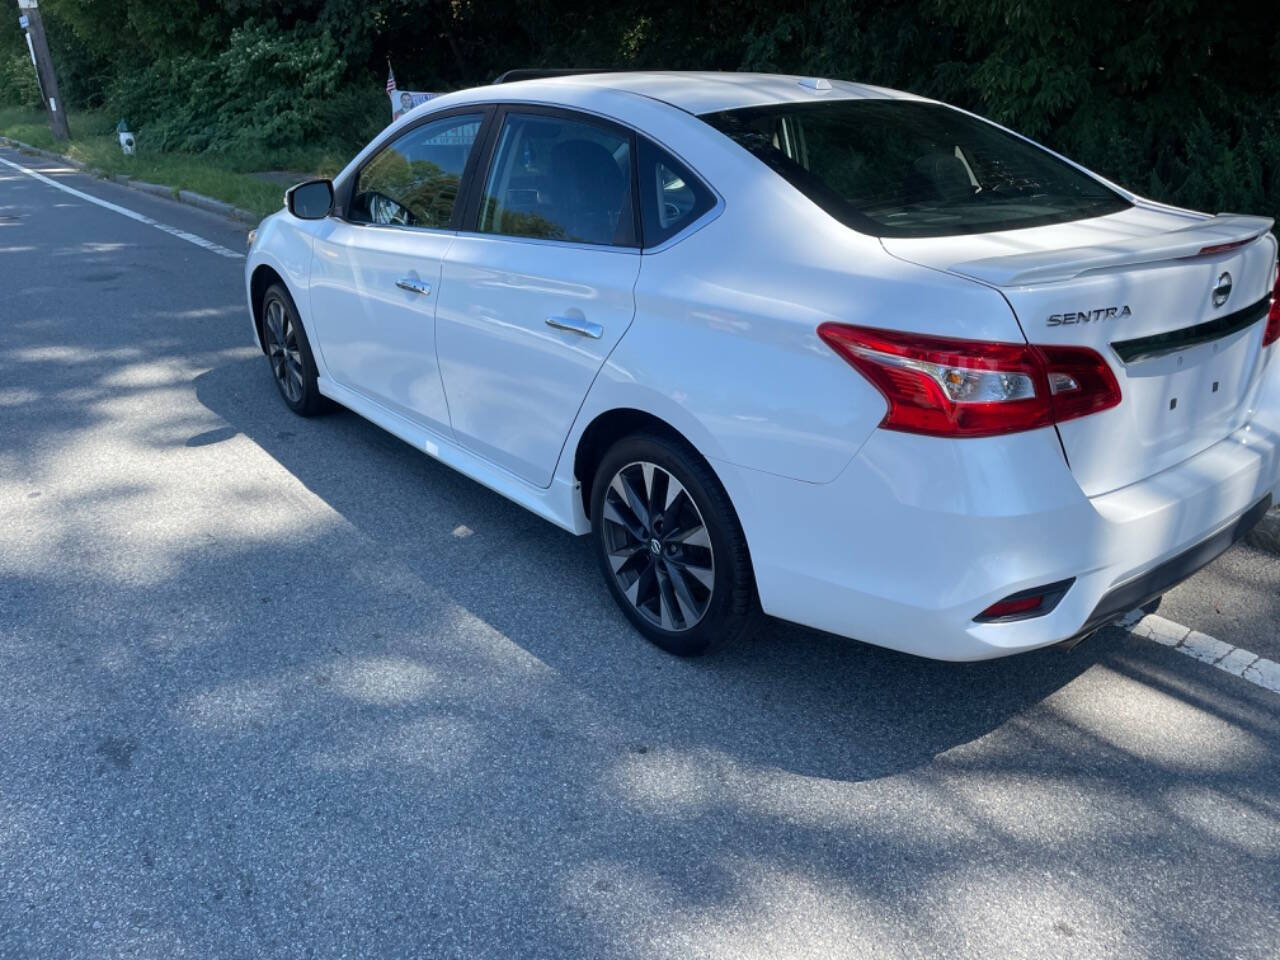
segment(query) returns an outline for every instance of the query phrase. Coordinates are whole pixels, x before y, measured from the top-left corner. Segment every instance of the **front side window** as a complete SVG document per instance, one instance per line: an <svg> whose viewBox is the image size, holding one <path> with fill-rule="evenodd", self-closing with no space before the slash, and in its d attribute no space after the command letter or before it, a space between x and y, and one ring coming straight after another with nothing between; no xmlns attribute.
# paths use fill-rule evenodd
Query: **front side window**
<svg viewBox="0 0 1280 960"><path fill-rule="evenodd" d="M614 246L636 245L632 195L632 138L616 129L554 115L512 113L506 116L481 202L478 230L485 233Z"/></svg>
<svg viewBox="0 0 1280 960"><path fill-rule="evenodd" d="M859 231L882 237L934 237L998 231L1066 222L1113 213L1131 205L1112 190L1045 151L990 124L940 104L893 100L847 100L741 109L709 114L701 118L748 150L839 221Z"/></svg>
<svg viewBox="0 0 1280 960"><path fill-rule="evenodd" d="M449 228L463 173L484 117L476 114L449 117L414 128L391 143L362 168L358 176L347 217L356 222L426 228Z"/></svg>

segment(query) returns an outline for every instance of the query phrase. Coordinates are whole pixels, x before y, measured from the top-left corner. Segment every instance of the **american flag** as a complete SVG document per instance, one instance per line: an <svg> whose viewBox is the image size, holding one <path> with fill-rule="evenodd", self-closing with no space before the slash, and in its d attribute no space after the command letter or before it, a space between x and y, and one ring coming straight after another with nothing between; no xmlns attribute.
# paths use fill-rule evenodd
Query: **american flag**
<svg viewBox="0 0 1280 960"><path fill-rule="evenodd" d="M391 68L390 64L388 64L388 77L386 87L386 93L391 94L397 90L394 74Z"/></svg>

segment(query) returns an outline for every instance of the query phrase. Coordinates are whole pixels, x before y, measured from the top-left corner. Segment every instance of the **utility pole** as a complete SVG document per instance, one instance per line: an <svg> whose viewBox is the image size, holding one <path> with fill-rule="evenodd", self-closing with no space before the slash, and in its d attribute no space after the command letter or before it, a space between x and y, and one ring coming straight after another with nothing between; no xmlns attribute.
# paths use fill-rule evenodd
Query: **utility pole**
<svg viewBox="0 0 1280 960"><path fill-rule="evenodd" d="M50 54L37 0L18 0L18 6L21 14L20 23L27 32L28 45L36 71L42 97L49 111L51 129L55 140L69 140L70 136L64 105L60 100L55 71Z"/></svg>

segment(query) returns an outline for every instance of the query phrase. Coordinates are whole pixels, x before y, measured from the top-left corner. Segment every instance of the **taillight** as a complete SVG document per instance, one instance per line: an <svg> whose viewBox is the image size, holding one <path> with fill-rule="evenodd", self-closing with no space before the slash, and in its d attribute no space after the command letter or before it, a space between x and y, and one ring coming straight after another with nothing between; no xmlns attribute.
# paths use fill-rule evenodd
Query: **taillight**
<svg viewBox="0 0 1280 960"><path fill-rule="evenodd" d="M1273 289L1271 303L1263 336L1262 344L1264 347L1280 339L1280 271L1278 271L1276 281Z"/></svg>
<svg viewBox="0 0 1280 960"><path fill-rule="evenodd" d="M1201 256L1208 256L1217 255L1237 249L1251 243L1263 234L1259 234L1242 240L1233 241L1202 247L1197 255Z"/></svg>
<svg viewBox="0 0 1280 960"><path fill-rule="evenodd" d="M1025 431L1107 409L1120 403L1120 389L1110 368L1101 356L1088 348L1043 346L934 337L826 322L817 328L819 337L878 388L889 405L881 426L888 429L939 436L981 437Z"/></svg>
<svg viewBox="0 0 1280 960"><path fill-rule="evenodd" d="M1120 389L1113 372L1102 356L1092 349L1082 347L1041 345L1029 348L1043 357L1053 421L1060 422L1084 416L1117 406L1121 401Z"/></svg>

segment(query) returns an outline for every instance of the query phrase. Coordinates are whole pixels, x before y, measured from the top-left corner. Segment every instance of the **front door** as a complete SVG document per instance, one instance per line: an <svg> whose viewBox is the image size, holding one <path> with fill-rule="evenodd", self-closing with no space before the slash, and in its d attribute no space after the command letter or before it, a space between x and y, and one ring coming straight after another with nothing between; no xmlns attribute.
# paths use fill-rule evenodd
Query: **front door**
<svg viewBox="0 0 1280 960"><path fill-rule="evenodd" d="M435 315L442 261L453 239L454 207L485 114L474 112L444 117L413 128L381 150L358 171L344 219L330 218L316 236L311 285L311 311L316 338L328 371L335 381L419 424L447 434L449 418L436 358Z"/></svg>
<svg viewBox="0 0 1280 960"><path fill-rule="evenodd" d="M437 310L437 351L455 436L460 443L532 484L548 486L567 434L600 367L631 322L640 261L633 192L634 137L628 131L576 113L513 106L505 113L477 206L468 215L475 229L460 232L445 257Z"/></svg>

